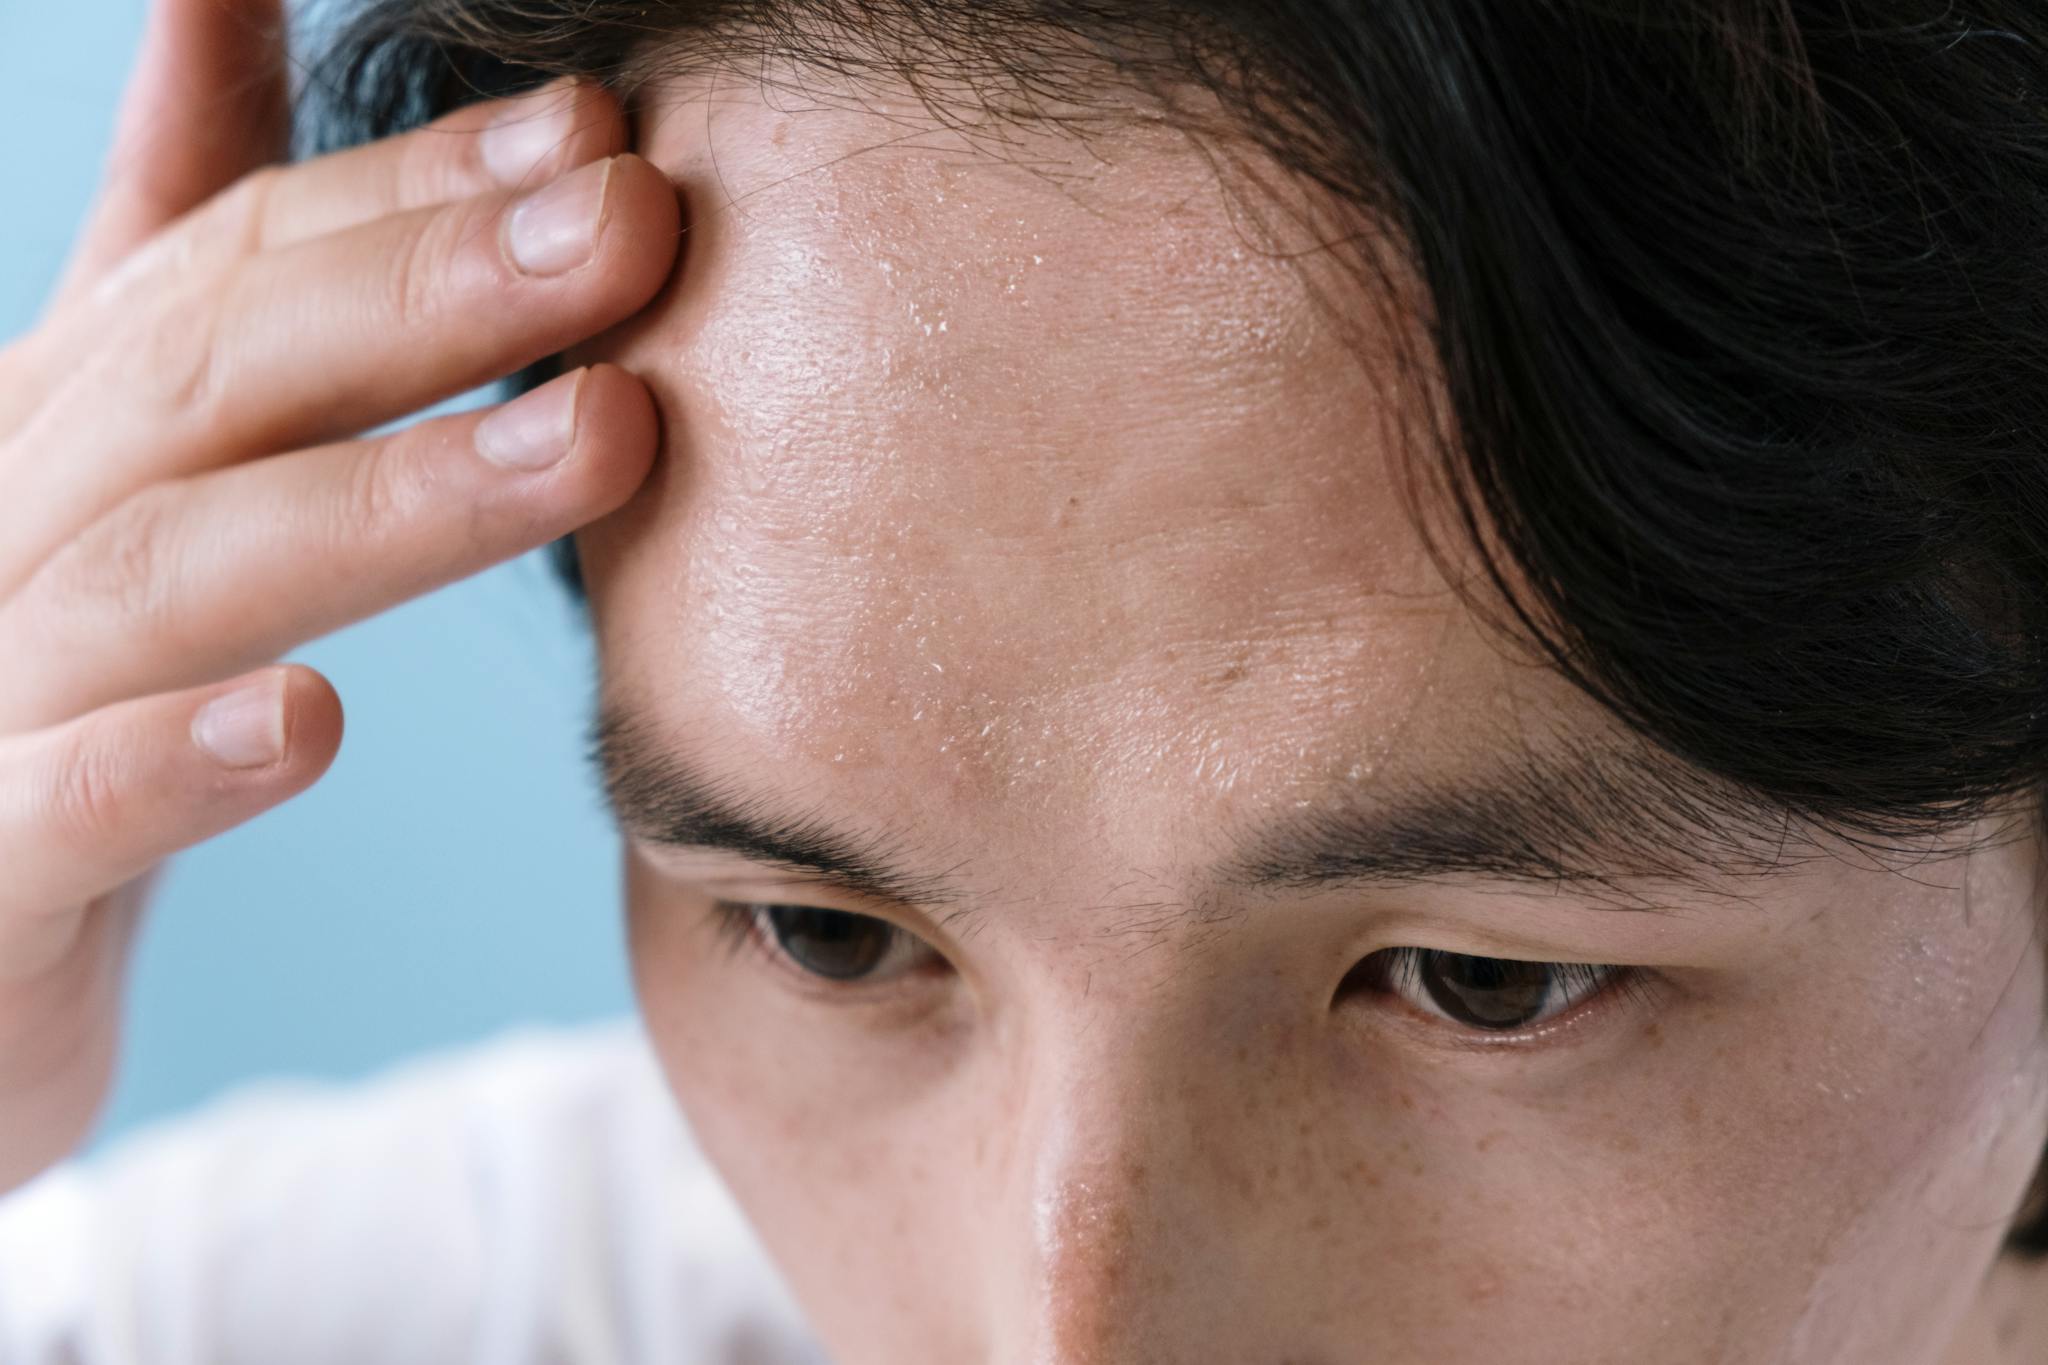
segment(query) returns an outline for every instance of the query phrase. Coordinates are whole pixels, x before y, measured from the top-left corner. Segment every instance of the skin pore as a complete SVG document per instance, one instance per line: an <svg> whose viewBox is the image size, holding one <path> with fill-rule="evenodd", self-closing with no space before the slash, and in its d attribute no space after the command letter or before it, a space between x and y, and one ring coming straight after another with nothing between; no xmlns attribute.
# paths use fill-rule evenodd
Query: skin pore
<svg viewBox="0 0 2048 1365"><path fill-rule="evenodd" d="M649 380L666 428L656 472L638 497L579 536L599 645L637 981L650 1032L682 1108L839 1363L986 1365L1707 1362L1935 1365L2039 1347L1983 1283L2046 1136L2036 849L2024 839L1899 871L1843 848L1791 841L1775 869L1688 876L1687 852L1744 843L1728 810L1685 834L1655 808L1676 789L1601 711L1491 637L1446 588L1394 493L1399 378L1334 328L1298 262L1262 250L1205 156L1157 123L1092 138L1006 126L1000 146L939 126L907 95L807 99L700 76L665 89L638 147L679 184L689 223L680 271L650 309L569 357L616 360ZM1629 969L1562 974L1556 1016L1496 1034L1447 1018L1399 949ZM812 976L725 903L810 907L873 917L866 979ZM1279 833L1322 836L1320 861L1257 876ZM783 914L821 962L849 921ZM1519 836L1545 841L1550 880L1511 875Z"/></svg>

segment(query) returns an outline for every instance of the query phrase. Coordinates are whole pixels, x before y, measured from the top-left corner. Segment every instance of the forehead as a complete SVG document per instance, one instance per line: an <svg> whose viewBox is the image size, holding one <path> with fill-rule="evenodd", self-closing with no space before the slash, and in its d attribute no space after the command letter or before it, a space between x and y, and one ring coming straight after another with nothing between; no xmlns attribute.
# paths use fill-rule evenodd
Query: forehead
<svg viewBox="0 0 2048 1365"><path fill-rule="evenodd" d="M609 695L686 741L875 803L1077 810L1112 802L1124 816L1291 800L1301 787L1469 741L1510 690L1544 693L1543 678L1512 678L1431 569L1394 488L1403 392L1368 333L1337 334L1328 289L1266 243L1207 159L1174 131L1143 125L1089 139L1009 127L999 143L942 129L913 108L776 107L756 93L665 98L641 145L683 188L690 220L682 270L660 301L596 348L651 380L663 410L667 441L658 474L628 508L583 536Z"/></svg>

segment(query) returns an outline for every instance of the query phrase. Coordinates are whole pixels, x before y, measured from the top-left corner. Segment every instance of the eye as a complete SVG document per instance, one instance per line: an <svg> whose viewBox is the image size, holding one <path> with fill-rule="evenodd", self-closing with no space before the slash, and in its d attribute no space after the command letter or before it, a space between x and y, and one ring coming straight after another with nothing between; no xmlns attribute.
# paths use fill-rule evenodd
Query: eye
<svg viewBox="0 0 2048 1365"><path fill-rule="evenodd" d="M713 908L719 916L721 932L738 941L751 941L763 952L810 975L839 983L865 983L893 979L937 957L930 947L895 925L871 916L813 906L716 901Z"/></svg>
<svg viewBox="0 0 2048 1365"><path fill-rule="evenodd" d="M1469 1029L1501 1033L1529 1029L1548 1024L1609 991L1628 988L1635 981L1634 968L1614 965L1525 961L1406 947L1375 952L1352 971L1366 986L1393 994L1419 1009Z"/></svg>

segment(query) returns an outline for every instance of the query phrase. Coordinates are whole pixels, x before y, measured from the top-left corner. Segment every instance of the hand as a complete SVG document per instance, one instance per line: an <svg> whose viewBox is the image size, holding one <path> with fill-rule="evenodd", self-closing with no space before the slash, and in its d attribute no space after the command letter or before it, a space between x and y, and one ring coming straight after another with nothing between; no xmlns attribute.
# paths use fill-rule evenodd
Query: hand
<svg viewBox="0 0 2048 1365"><path fill-rule="evenodd" d="M559 84L523 101L469 107L421 131L292 167L274 164L288 137L279 0L157 0L98 203L51 304L32 332L0 351L0 1191L64 1156L91 1125L112 1073L127 949L154 868L169 854L243 822L310 786L333 760L343 727L339 699L325 679L303 665L260 666L301 643L553 539L623 504L647 475L659 439L653 401L637 379L604 364L563 376L506 409L430 420L372 440L358 434L528 365L639 311L669 276L681 232L676 192L659 170L629 154L617 102L589 84ZM498 138L478 135L509 109Z"/></svg>

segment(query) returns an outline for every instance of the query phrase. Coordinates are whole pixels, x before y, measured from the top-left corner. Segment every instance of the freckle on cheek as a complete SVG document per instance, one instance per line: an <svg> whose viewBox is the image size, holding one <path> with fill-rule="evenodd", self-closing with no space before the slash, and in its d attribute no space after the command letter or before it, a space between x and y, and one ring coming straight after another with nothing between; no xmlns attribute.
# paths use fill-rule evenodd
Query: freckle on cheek
<svg viewBox="0 0 2048 1365"><path fill-rule="evenodd" d="M1497 1297L1503 1288L1502 1275L1490 1266L1483 1265L1476 1268L1467 1282L1467 1297L1473 1300L1484 1300Z"/></svg>

